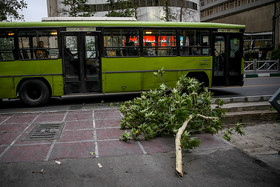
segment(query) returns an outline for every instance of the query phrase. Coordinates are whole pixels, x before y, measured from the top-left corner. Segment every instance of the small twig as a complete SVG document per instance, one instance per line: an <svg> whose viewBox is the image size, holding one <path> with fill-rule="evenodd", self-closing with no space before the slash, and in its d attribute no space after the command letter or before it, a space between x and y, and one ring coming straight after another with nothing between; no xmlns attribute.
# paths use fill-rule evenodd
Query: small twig
<svg viewBox="0 0 280 187"><path fill-rule="evenodd" d="M43 168L39 171L32 171L32 173L35 173L44 174L44 168Z"/></svg>

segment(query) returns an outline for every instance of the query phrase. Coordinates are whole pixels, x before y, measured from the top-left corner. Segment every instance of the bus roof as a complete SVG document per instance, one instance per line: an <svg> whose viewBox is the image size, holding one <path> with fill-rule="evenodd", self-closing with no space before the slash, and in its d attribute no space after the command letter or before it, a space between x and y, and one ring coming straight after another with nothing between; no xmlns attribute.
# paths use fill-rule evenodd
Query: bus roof
<svg viewBox="0 0 280 187"><path fill-rule="evenodd" d="M56 22L52 21L53 22L1 22L0 24L0 28L11 28L32 27L87 27L91 26L98 27L180 27L185 28L183 27L192 28L214 28L235 29L245 29L245 25L227 24L216 23L204 22L151 22L129 21L70 21L66 22L66 21L61 22L61 21Z"/></svg>

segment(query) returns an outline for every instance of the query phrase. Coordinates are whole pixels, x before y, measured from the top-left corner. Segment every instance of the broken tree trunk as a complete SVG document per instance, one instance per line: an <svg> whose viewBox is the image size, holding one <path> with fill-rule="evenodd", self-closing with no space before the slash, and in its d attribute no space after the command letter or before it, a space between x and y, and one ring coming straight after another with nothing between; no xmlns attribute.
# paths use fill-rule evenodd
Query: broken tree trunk
<svg viewBox="0 0 280 187"><path fill-rule="evenodd" d="M189 117L183 124L179 129L176 135L175 143L176 155L176 171L177 175L181 178L183 177L182 164L182 154L181 141L181 137L183 133L187 127L187 126L189 122L193 117L191 114Z"/></svg>
<svg viewBox="0 0 280 187"><path fill-rule="evenodd" d="M181 178L183 177L182 162L182 154L181 139L182 135L186 129L188 124L190 120L192 120L194 116L192 115L189 116L189 117L183 124L179 129L176 135L175 143L176 155L176 171L177 175ZM204 116L200 114L196 115L204 119L211 120L216 119L216 117L210 117Z"/></svg>

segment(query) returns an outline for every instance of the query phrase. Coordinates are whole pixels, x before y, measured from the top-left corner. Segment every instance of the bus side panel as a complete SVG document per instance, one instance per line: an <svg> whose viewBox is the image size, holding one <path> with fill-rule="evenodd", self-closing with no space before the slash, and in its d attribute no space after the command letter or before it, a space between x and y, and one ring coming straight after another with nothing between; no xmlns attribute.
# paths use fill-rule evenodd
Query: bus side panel
<svg viewBox="0 0 280 187"><path fill-rule="evenodd" d="M103 87L106 91L107 92L130 92L137 91L141 90L141 81L140 83L141 77L140 79L141 74L139 73L113 73L111 74L103 74L103 81Z"/></svg>
<svg viewBox="0 0 280 187"><path fill-rule="evenodd" d="M63 77L61 76L45 76L44 78L47 80L51 88L52 92L52 96L62 96L64 94L63 85Z"/></svg>
<svg viewBox="0 0 280 187"><path fill-rule="evenodd" d="M52 85L51 83L52 91L52 96L60 96L64 95L64 89L63 76L52 76Z"/></svg>
<svg viewBox="0 0 280 187"><path fill-rule="evenodd" d="M61 76L27 76L23 77L15 77L14 80L14 85L17 85L16 88L18 88L20 82L24 80L25 79L39 79L47 81L47 82L50 87L51 91L52 91L51 96L62 96L64 94L63 87L63 77ZM15 97L13 98L16 98L16 93L17 89L15 89L13 94L15 94Z"/></svg>
<svg viewBox="0 0 280 187"><path fill-rule="evenodd" d="M6 78L0 78L0 99L9 98L16 98L16 92L14 84L14 80L13 77L7 77L9 78L4 77Z"/></svg>
<svg viewBox="0 0 280 187"><path fill-rule="evenodd" d="M146 90L158 88L162 83L161 79L160 78L155 76L153 72L142 73L142 90ZM168 72L165 72L162 78L163 81L166 86L171 87L175 87L176 83L178 79L178 72L174 71L170 72L166 71Z"/></svg>
<svg viewBox="0 0 280 187"><path fill-rule="evenodd" d="M127 58L102 58L103 88L103 93L116 92L134 91L147 90L157 87L161 84L161 80L153 75L153 72L158 70L164 67L166 72L163 78L167 85L173 87L181 74L183 74L179 72L186 72L185 75L189 72L204 72L207 74L211 86L212 70L212 56L202 56L198 57L149 57Z"/></svg>
<svg viewBox="0 0 280 187"><path fill-rule="evenodd" d="M15 76L42 75L46 75L61 74L62 76L62 62L61 58L56 60L43 60L23 61L18 61L0 62L1 71L0 76Z"/></svg>
<svg viewBox="0 0 280 187"><path fill-rule="evenodd" d="M1 68L0 77L1 88L0 91L0 98L16 98L16 93L19 82L24 78L43 78L48 81L53 91L53 96L59 96L63 94L63 88L62 65L62 59L57 59L55 60L44 60L22 61L18 61L0 62L0 70Z"/></svg>

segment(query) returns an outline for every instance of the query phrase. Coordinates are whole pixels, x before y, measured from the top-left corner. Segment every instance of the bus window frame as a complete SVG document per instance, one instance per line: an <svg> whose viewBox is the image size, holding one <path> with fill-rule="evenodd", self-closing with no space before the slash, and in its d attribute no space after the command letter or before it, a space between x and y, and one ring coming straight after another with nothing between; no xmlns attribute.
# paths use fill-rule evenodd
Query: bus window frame
<svg viewBox="0 0 280 187"><path fill-rule="evenodd" d="M13 47L12 54L14 58L13 59L5 60L0 60L0 62L10 61L14 61L18 59L19 56L17 55L19 55L17 51L18 51L17 40L18 39L16 29L10 28L9 29L3 28L4 29L0 29L0 32L8 34L9 33L13 33L13 36L9 36L13 38ZM8 35L7 39L9 37ZM2 51L1 49L0 53Z"/></svg>
<svg viewBox="0 0 280 187"><path fill-rule="evenodd" d="M101 57L106 58L136 58L141 57L141 42L140 33L141 31L139 27L135 27L132 29L137 30L138 30L138 43L139 41L138 50L138 55L132 56L111 56L105 55L105 51L104 40L105 35L104 34L106 29L110 30L111 29L120 29L120 30L122 29L127 30L131 28L129 27L103 27L100 29L96 29L101 31L101 38L102 38L101 40L102 44L101 49L102 47L101 55L102 53ZM124 47L107 47L110 48L126 48L126 46Z"/></svg>
<svg viewBox="0 0 280 187"><path fill-rule="evenodd" d="M19 39L20 36L19 35L20 32L25 31L29 32L30 31L34 33L35 30L35 32L37 31L41 32L42 31L48 31L55 30L57 33L56 37L57 39L57 48L53 48L47 47L43 48L49 51L52 49L58 50L57 51L57 57L55 58L36 58L34 54L33 55L34 51L38 50L38 47L34 46L33 42L34 36L29 37L29 40L33 47L29 46L28 50L30 50L30 52L31 56L29 59L19 58L17 59L20 60L24 60L22 61L29 60L27 61L32 60L30 61L37 60L56 60L61 58L61 54L60 37L60 33L61 29L58 27L47 27L45 28L23 28L17 29L17 34L18 44L17 42L18 48L18 57L20 57L20 50L23 48L20 48ZM42 37L48 37L48 40L52 35L48 34L50 35L45 36L44 34ZM32 50L33 52L32 54L31 52Z"/></svg>
<svg viewBox="0 0 280 187"><path fill-rule="evenodd" d="M62 55L61 48L61 41L60 32L66 29L65 27L49 27L43 28L35 27L33 28L27 27L25 28L8 28L10 29L5 28L1 28L0 31L5 32L8 30L14 33L14 48L16 52L14 53L14 57L16 57L12 60L3 60L6 61L13 61L17 60L24 61L43 60L55 60L60 59ZM34 58L26 59L20 58L20 54L19 39L19 32L24 30L26 31L33 30L57 30L57 41L58 47L56 48L48 48L51 49L58 49L58 53L57 58L52 58L38 59ZM34 49L36 49L35 47ZM3 61L2 59L1 61Z"/></svg>
<svg viewBox="0 0 280 187"><path fill-rule="evenodd" d="M161 27L163 28L155 27L142 27L142 32L141 30L142 38L139 39L142 41L142 45L139 47L142 48L142 52L141 57L174 57L178 56L178 48L177 44L178 38L178 31L177 27ZM156 30L158 29L167 31L165 30L174 30L175 32L175 38L176 36L175 41L176 39L175 44L177 46L173 47L175 48L175 54L173 55L155 55L151 56L147 55L144 54L144 48L145 50L143 39L144 41L144 31L147 30ZM160 49L162 47L156 46L156 48Z"/></svg>
<svg viewBox="0 0 280 187"><path fill-rule="evenodd" d="M102 45L101 49L102 49L101 57L104 58L133 58L146 57L150 58L157 57L174 57L178 56L185 57L197 57L201 56L203 57L208 56L212 56L213 51L212 40L213 29L211 28L206 28L186 27L185 28L179 27L160 27L162 28L156 27L135 27L133 28L138 29L139 33L139 55L137 56L106 56L104 53L105 49L104 44L104 29L130 29L127 27L100 27L102 28L97 28L97 30L100 30L102 34L101 35ZM155 29L168 30L175 30L176 38L176 49L175 55L157 56L158 55L152 56L144 55L144 44L143 40L144 36L144 30L146 30L147 29L151 29L151 30ZM202 55L204 54L192 55L182 55L180 51L181 50L180 41L180 37L182 34L183 30L188 30L205 31L209 32L208 38L209 37L208 43L210 43L206 46L198 46L201 50L205 48L209 50L208 54ZM196 47L194 46L190 46L191 48Z"/></svg>
<svg viewBox="0 0 280 187"><path fill-rule="evenodd" d="M206 46L204 46L200 44L199 46L193 45L189 45L189 46L185 48L189 48L192 52L190 54L186 55L182 54L181 50L183 46L180 45L180 43L181 39L179 38L179 43L178 50L179 56L185 57L189 57L206 56L212 56L212 37L212 29L210 28L180 28L178 33L179 37L181 37L182 36L184 31L188 30L193 31L197 31L201 32L205 31L209 33L209 35L200 35L203 36L208 36L208 45ZM193 48L197 48L201 50L201 53L199 54L194 55L192 50ZM204 54L202 53L203 49L209 49L208 54ZM200 37L200 41L201 40L204 38Z"/></svg>

